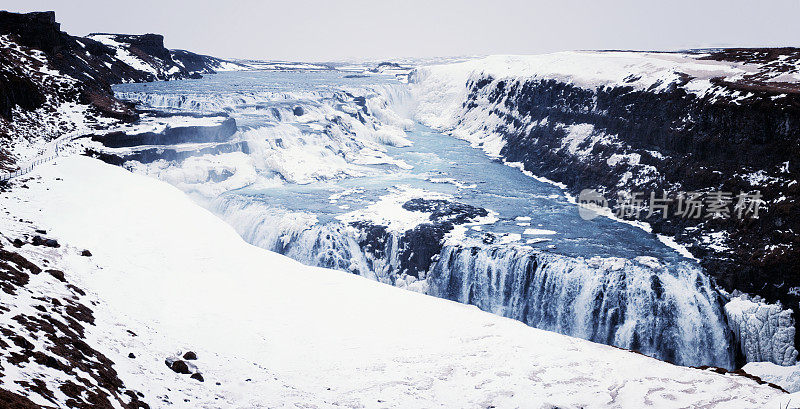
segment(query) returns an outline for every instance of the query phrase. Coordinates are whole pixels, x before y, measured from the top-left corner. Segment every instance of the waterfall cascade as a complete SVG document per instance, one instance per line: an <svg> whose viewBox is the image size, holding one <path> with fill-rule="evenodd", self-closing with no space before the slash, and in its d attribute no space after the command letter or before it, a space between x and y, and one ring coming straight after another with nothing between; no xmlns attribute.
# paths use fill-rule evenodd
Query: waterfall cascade
<svg viewBox="0 0 800 409"><path fill-rule="evenodd" d="M708 365L731 368L733 364L730 334L722 310L722 300L707 276L699 268L686 264L666 266L651 257L638 257L632 260L617 258L571 258L524 248L506 247L465 247L448 245L444 248L428 279L431 295L475 305L486 311L518 320L535 327L610 345L637 350L647 355L684 365Z"/></svg>

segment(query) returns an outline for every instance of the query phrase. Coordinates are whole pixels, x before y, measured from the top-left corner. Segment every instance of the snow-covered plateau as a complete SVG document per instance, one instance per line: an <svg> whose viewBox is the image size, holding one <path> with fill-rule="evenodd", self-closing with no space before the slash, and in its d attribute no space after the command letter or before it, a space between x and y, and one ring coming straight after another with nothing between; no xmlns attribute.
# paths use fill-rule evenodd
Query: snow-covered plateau
<svg viewBox="0 0 800 409"><path fill-rule="evenodd" d="M350 274L306 266L288 258L245 243L231 227L168 184L84 157L67 157L38 168L0 195L4 228L2 246L48 268L63 271L62 279L86 293L80 299L93 313L93 324L85 324L85 343L108 358L125 388L143 393L139 398L153 407L414 407L521 407L562 408L699 407L742 408L765 407L785 393L742 376L676 366L624 350L544 331L464 305L391 287ZM41 272L16 289L17 296L0 300L0 341L9 344L9 333L28 338L32 352L51 358L58 345L23 329L24 317L59 308L51 304L54 276ZM60 406L71 394L62 388L66 360L60 357L2 366L2 387L26 395L37 404ZM12 238L26 237L35 226L63 244L59 248L26 246L12 249ZM188 361L189 372L202 374L202 382L168 368L164 360L178 359L188 350L198 357ZM110 389L112 406L124 407L131 398ZM19 385L16 381L41 382L40 393ZM10 346L2 354L16 353L21 347ZM91 252L90 258L80 255L85 248ZM91 382L92 373L79 378Z"/></svg>

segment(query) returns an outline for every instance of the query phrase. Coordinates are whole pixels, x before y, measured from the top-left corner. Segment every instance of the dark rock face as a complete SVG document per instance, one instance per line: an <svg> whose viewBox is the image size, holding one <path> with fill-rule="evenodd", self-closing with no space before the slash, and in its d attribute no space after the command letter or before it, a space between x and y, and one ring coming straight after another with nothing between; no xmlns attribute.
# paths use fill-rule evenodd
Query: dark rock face
<svg viewBox="0 0 800 409"><path fill-rule="evenodd" d="M194 156L211 155L215 155L223 153L238 152L249 153L249 148L246 141L239 141L237 142L223 142L216 145L194 150L178 150L173 147L146 148L127 153L122 153L105 151L87 150L86 155L97 158L107 163L120 166L129 161L137 161L143 163L149 163L161 159L179 162ZM215 182L222 181L233 175L228 171L224 171L218 174L214 172L211 176L211 180Z"/></svg>
<svg viewBox="0 0 800 409"><path fill-rule="evenodd" d="M56 52L61 50L63 46L63 38L60 29L60 24L55 21L55 12L51 11L26 13L22 14L5 11L0 11L0 34L14 34L18 36L21 44L25 46L42 50L48 52Z"/></svg>
<svg viewBox="0 0 800 409"><path fill-rule="evenodd" d="M120 78L109 78L109 83L131 82L146 82L158 80L164 80L194 78L201 78L203 73L214 73L216 68L222 67L223 60L208 56L195 54L185 50L169 50L164 45L164 37L159 34L148 34L138 35L126 34L94 33L78 40L96 48L105 47L112 51L112 55L116 52L114 48L101 43L96 39L110 38L130 53L155 69L156 73L133 70L133 72L124 63L111 69L113 75Z"/></svg>
<svg viewBox="0 0 800 409"><path fill-rule="evenodd" d="M55 57L51 61L64 73L82 81L103 82L110 84L131 81L137 82L183 78L187 78L193 73L213 73L215 68L220 66L223 61L213 57L195 54L184 50L172 51L164 47L164 37L159 34L132 35L128 34L91 34L90 37L99 35L110 36L117 42L125 45L132 54L167 71L177 67L177 73L169 75L138 71L116 59L116 50L90 38L74 37L60 30L60 24L56 22L55 13L51 11L20 14L0 10L0 34L13 34L21 45L40 50L49 56Z"/></svg>
<svg viewBox="0 0 800 409"><path fill-rule="evenodd" d="M190 376L191 379L194 379L200 382L204 382L204 380L203 376L199 373L195 373Z"/></svg>
<svg viewBox="0 0 800 409"><path fill-rule="evenodd" d="M187 360L197 360L197 356L195 352L191 351L187 351L183 356L184 359Z"/></svg>
<svg viewBox="0 0 800 409"><path fill-rule="evenodd" d="M109 34L114 36L117 41L128 44L143 52L147 55L158 58L164 61L170 61L172 58L170 51L164 47L164 37L159 34L146 34L140 35L118 34Z"/></svg>
<svg viewBox="0 0 800 409"><path fill-rule="evenodd" d="M584 189L595 189L604 193L614 207L616 193L622 190L651 192L702 191L749 192L760 191L764 202L757 219L687 219L670 214L665 220L658 215L648 219L655 232L673 236L699 258L704 268L728 291L735 289L762 296L769 302L780 301L798 315L800 276L800 184L800 166L796 160L800 155L800 86L766 81L762 78L768 67L758 73L734 83L721 78L712 81L718 89L751 92L747 99L735 101L729 98L698 97L677 85L664 92L639 91L626 86L604 87L591 90L548 79L505 81L487 77L468 84L470 94L464 105L465 110L493 108L490 114L499 117L506 124L496 129L507 143L500 154L509 161L523 162L527 171L566 184L574 195ZM731 61L773 61L779 55L792 61L800 58L799 49L774 50L730 50L712 54L709 58ZM590 128L590 134L571 151L566 147L571 125ZM707 237L714 232L723 232L725 249L708 245ZM637 163L608 160L614 155L638 155ZM754 183L747 177L759 173L761 181ZM781 71L776 62L770 69ZM800 341L800 319L797 334Z"/></svg>
<svg viewBox="0 0 800 409"><path fill-rule="evenodd" d="M9 409L41 409L41 406L37 405L28 398L8 391L0 388L0 402L2 402L4 408Z"/></svg>
<svg viewBox="0 0 800 409"><path fill-rule="evenodd" d="M188 126L168 127L162 132L150 132L135 134L129 134L121 132L117 132L95 137L92 139L100 141L106 146L114 148L123 147L130 147L142 145L172 145L191 142L220 142L228 140L237 130L236 122L234 118L227 117L223 122L218 125L208 126Z"/></svg>
<svg viewBox="0 0 800 409"><path fill-rule="evenodd" d="M92 40L80 41L76 38L60 31L60 24L55 22L55 12L42 12L23 14L13 13L2 11L0 15L0 34L8 35L20 45L42 51L52 66L62 73L81 81L80 95L82 100L88 103L106 98L113 98L110 87L111 83L120 82L124 79L142 80L134 77L134 70L126 65L119 63L114 56L114 50ZM50 93L54 90L37 89L35 93L28 85L25 93L35 99L37 94ZM31 101L17 99L25 109L32 109L39 106L32 106ZM17 78L15 88L20 90L21 82L25 82L25 77L20 75L12 75L13 78ZM128 67L127 72L123 74L122 68L117 68L115 75L113 65L116 61L118 67ZM125 108L120 108L118 115L126 115ZM113 68L108 68L107 64L111 64Z"/></svg>
<svg viewBox="0 0 800 409"><path fill-rule="evenodd" d="M444 235L454 227L453 223L445 222L444 223L428 224L422 224L409 231L405 232L400 239L401 268L401 272L418 278L429 270L435 256L439 254L443 245Z"/></svg>
<svg viewBox="0 0 800 409"><path fill-rule="evenodd" d="M214 73L216 69L221 69L222 61L214 57L197 54L184 50L170 50L171 52L172 59L183 66L188 71L191 73L189 78L201 78L203 74L207 74Z"/></svg>
<svg viewBox="0 0 800 409"><path fill-rule="evenodd" d="M402 205L405 210L430 213L431 223L425 223L405 232L399 234L396 250L393 248L392 233L388 231L386 227L366 222L358 222L351 224L363 233L358 244L364 251L375 259L384 260L396 251L400 265L396 267L395 276L405 274L413 277L420 278L429 270L436 256L441 252L445 235L457 225L466 223L488 214L487 210L462 203L439 199L428 199L416 198L410 200Z"/></svg>
<svg viewBox="0 0 800 409"><path fill-rule="evenodd" d="M437 223L443 223L462 224L479 217L485 217L489 213L484 209L462 203L439 199L428 199L417 198L409 200L401 206L406 210L411 211L430 212L430 220Z"/></svg>
<svg viewBox="0 0 800 409"><path fill-rule="evenodd" d="M45 96L31 80L23 75L21 71L8 61L0 60L2 67L0 71L0 116L8 120L12 119L12 110L16 105L25 110L33 110L41 107L45 100Z"/></svg>
<svg viewBox="0 0 800 409"><path fill-rule="evenodd" d="M136 149L117 150L111 149L95 149L87 150L86 154L104 161L110 164L121 165L129 161L134 161L142 163L150 163L157 160L165 160L175 162L179 162L195 156L210 155L234 152L242 152L246 154L250 152L247 142L234 140L232 138L238 129L235 119L225 114L198 114L194 113L172 114L147 112L147 116L155 116L156 121L161 117L177 116L202 117L208 117L216 121L205 125L196 125L167 127L157 132L132 133L116 132L92 136L93 140L101 142L107 148L131 147ZM213 171L209 176L211 181L218 182L224 181L234 174L226 170L219 173ZM211 146L195 147L190 149L180 148L180 145L188 143L215 143Z"/></svg>

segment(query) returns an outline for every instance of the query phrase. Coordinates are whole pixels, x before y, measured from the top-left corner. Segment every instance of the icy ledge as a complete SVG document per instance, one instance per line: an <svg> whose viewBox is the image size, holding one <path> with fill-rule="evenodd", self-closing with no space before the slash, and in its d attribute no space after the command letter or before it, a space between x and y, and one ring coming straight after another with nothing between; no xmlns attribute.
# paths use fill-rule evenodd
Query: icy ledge
<svg viewBox="0 0 800 409"><path fill-rule="evenodd" d="M127 387L143 391L146 400L159 407L259 407L267 402L272 408L301 404L318 407L560 407L564 408L675 407L761 408L785 394L747 378L680 367L623 350L528 327L523 323L482 312L476 308L399 289L345 273L305 266L283 256L246 244L231 227L194 203L173 186L85 157L70 157L39 168L26 183L30 189L17 189L0 197L2 204L15 218L25 218L68 245L91 249L94 257L64 257L70 276L96 298L96 326L88 329L87 340L111 359ZM174 373L163 362L177 350L195 350L199 359L193 362L203 374L205 383Z"/></svg>
<svg viewBox="0 0 800 409"><path fill-rule="evenodd" d="M794 347L795 329L791 310L783 308L781 304L769 304L762 301L757 297L750 297L746 295L738 295L725 305L724 309L731 327L740 343L742 352L746 358L747 362L757 362L764 361L786 366L790 366L796 363L798 352Z"/></svg>

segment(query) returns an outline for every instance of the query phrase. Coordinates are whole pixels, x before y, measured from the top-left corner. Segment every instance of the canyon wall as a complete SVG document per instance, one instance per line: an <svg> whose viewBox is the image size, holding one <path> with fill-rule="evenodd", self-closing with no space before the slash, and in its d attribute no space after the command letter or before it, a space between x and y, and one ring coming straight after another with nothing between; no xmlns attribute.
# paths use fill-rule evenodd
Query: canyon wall
<svg viewBox="0 0 800 409"><path fill-rule="evenodd" d="M800 155L800 49L734 49L718 51L683 53L590 52L526 57L493 57L459 65L422 68L411 74L420 102L418 117L427 123L465 139L506 161L520 163L527 171L562 184L576 196L584 189L594 189L608 199L611 209L620 209L619 192L643 192L645 205L651 191L661 198L664 191L676 204L678 192L701 192L706 205L715 191L730 192L730 217L684 217L671 208L664 217L659 211L648 217L646 208L638 220L648 222L655 233L671 236L690 251L723 289L759 295L768 303L779 303L797 313L800 290L800 223L798 201L800 170L797 160ZM739 194L761 195L757 218L751 213L737 217L736 201ZM783 356L775 356L774 362L785 362Z"/></svg>

